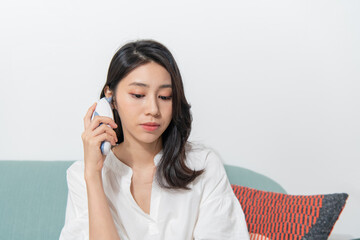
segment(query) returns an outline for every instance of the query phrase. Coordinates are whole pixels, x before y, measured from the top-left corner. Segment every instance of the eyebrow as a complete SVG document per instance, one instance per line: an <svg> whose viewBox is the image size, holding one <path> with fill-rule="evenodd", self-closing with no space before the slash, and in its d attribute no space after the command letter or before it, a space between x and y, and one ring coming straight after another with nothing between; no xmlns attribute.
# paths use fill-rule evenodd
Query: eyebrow
<svg viewBox="0 0 360 240"><path fill-rule="evenodd" d="M134 82L128 85L129 86L133 85L137 86L149 88L149 85L139 82ZM170 84L165 84L163 85L162 85L158 88L172 88L172 85Z"/></svg>

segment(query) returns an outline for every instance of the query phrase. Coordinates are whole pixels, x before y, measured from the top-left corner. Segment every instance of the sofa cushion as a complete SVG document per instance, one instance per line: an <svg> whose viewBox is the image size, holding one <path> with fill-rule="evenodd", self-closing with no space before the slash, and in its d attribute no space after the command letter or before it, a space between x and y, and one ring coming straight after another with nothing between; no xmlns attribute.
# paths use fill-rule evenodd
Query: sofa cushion
<svg viewBox="0 0 360 240"><path fill-rule="evenodd" d="M58 239L60 234L61 229L64 224L67 195L66 170L74 161L0 161L0 232L0 239L19 239L23 240L46 239Z"/></svg>
<svg viewBox="0 0 360 240"><path fill-rule="evenodd" d="M291 239L295 240L302 239L309 239L326 240L331 233L334 225L342 211L349 195L345 193L323 194L319 195L291 195L280 193L259 190L243 186L231 184L233 190L243 209L251 239Z"/></svg>
<svg viewBox="0 0 360 240"><path fill-rule="evenodd" d="M238 166L224 164L224 167L226 171L227 176L231 184L239 185L266 191L277 192L286 194L287 193L285 189L278 183L274 180L262 174L258 173L246 168Z"/></svg>

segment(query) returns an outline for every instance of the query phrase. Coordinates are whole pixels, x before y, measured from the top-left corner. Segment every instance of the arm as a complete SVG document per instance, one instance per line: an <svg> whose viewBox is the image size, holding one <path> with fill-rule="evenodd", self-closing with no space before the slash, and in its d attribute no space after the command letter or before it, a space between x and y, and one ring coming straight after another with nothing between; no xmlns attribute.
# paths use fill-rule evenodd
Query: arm
<svg viewBox="0 0 360 240"><path fill-rule="evenodd" d="M83 141L84 153L84 164L83 179L85 179L88 202L89 224L89 240L119 240L120 238L117 232L114 221L112 217L106 195L104 191L102 179L102 174L104 163L106 156L101 152L100 148L102 141L107 141L111 143L111 145L116 145L117 138L114 130L117 126L113 119L111 117L95 115L94 114L96 104L93 104L88 110L84 118L84 131L81 136Z"/></svg>
<svg viewBox="0 0 360 240"><path fill-rule="evenodd" d="M99 181L93 181L95 184L90 183L91 179L87 185L84 175L84 167L83 162L77 160L67 171L67 175L68 194L66 210L65 222L60 235L59 240L89 240L89 211L91 216L96 215L96 205L99 197L103 200L104 199L101 192L104 192L102 187L100 188L95 183ZM106 200L106 205L100 203L103 209L109 208ZM100 225L95 221L94 223L96 228ZM101 194L97 194L97 189L99 189ZM125 236L122 236L122 239L129 239ZM95 205L95 212L91 210ZM116 237L110 239L119 239L118 235ZM95 216L95 220L101 221ZM101 210L101 216L104 212ZM106 239L105 236L100 239ZM95 194L95 198L91 197ZM102 185L102 181L99 183ZM90 223L91 221L93 218L90 219Z"/></svg>
<svg viewBox="0 0 360 240"><path fill-rule="evenodd" d="M110 240L120 239L115 226L106 197L103 187L101 173L90 175L85 177L87 191L88 201L89 223L89 232L90 240L102 239L103 240L109 239Z"/></svg>
<svg viewBox="0 0 360 240"><path fill-rule="evenodd" d="M242 208L232 189L224 168L223 164L217 154L211 151L207 154L204 167L205 169L204 175L202 179L202 184L203 192L197 221L194 230L194 240L207 239L226 239L249 240L249 235Z"/></svg>

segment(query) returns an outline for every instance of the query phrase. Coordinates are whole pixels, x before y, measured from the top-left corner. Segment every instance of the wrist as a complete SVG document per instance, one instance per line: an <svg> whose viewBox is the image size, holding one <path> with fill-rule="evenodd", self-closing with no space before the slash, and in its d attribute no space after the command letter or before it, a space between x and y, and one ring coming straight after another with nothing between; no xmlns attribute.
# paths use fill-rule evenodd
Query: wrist
<svg viewBox="0 0 360 240"><path fill-rule="evenodd" d="M95 181L101 180L102 175L101 171L85 171L84 174L84 178L86 182Z"/></svg>

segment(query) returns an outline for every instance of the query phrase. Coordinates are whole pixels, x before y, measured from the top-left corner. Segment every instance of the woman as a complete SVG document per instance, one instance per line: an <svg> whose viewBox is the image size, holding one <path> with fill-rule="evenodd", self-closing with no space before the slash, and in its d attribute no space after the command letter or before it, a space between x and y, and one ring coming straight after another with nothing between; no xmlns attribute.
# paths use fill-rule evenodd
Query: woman
<svg viewBox="0 0 360 240"><path fill-rule="evenodd" d="M102 116L97 116L91 120L96 104L90 107L84 119L84 131L82 135L84 150L84 161L77 161L67 169L68 195L65 224L61 232L60 240L77 239L215 239L250 239L242 209L232 190L221 161L214 151L199 144L191 143L187 140L190 134L192 118L189 105L185 97L181 75L174 58L168 49L162 44L152 40L140 40L126 44L117 51L110 64L106 83L99 98L110 98L115 120ZM108 155L102 155L100 149L101 141L108 141L113 145Z"/></svg>

